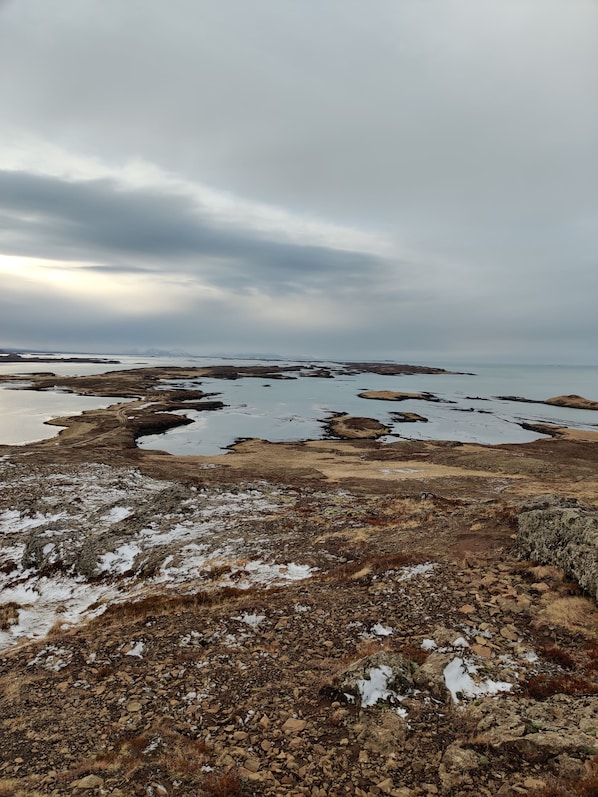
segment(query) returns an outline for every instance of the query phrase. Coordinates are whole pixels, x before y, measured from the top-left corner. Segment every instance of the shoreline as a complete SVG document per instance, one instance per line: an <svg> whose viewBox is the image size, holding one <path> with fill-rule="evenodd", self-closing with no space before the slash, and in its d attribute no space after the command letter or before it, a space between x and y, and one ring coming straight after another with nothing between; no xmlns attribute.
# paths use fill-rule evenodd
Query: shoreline
<svg viewBox="0 0 598 797"><path fill-rule="evenodd" d="M219 395L201 388L202 381L221 382L225 393L226 383L249 377L279 383L316 377L328 381L355 376L356 369L345 370L345 364L340 364L339 370L322 369L321 364L289 364L271 363L267 365L221 365L200 367L168 366L137 367L79 376L63 376L51 373L0 374L0 386L22 390L30 394L48 392L68 393L85 397L127 399L134 414L128 419L124 405L113 404L113 411L120 414L119 424L131 431L127 445L135 444L135 439L193 423L193 419L179 413L186 411L205 411L226 408ZM347 393L348 404L355 406L355 398L374 399L376 417L361 421L386 432L384 442L400 439L443 439L442 431L453 422L456 432L450 436L456 441L469 442L468 430L476 430L482 444L518 443L520 433L510 435L506 425L500 426L504 411L501 405L489 410L488 399L482 396L465 397L458 406L456 401L428 391L360 390L356 384L355 394ZM334 429L341 427L335 419L344 414L348 418L363 418L363 409L346 410L342 396L333 400L339 409L330 409L319 417L307 418L309 429L307 434L299 427L286 439L295 440L322 439L335 434ZM437 376L467 376L463 373L434 368L391 364L361 363L356 373L380 375L420 373ZM562 435L560 428L570 424L551 419L514 416L507 422L535 435L535 439L553 435ZM63 425L70 429L68 435L79 434L76 418L85 416L83 423L101 427L109 425L109 414L84 411L81 415L60 417L56 415L44 423L51 426ZM519 403L592 410L593 402L578 396L560 396L543 402L508 396ZM435 426L429 423L430 414L443 418L436 410L424 408L425 415L414 412L393 412L391 402L415 401L442 407L447 418ZM219 447L226 450L238 438L252 436L239 425L239 432ZM341 435L349 438L355 435L345 429ZM56 436L38 439L41 445L45 439L56 441ZM522 436L522 441L532 441L532 436ZM486 429L494 430L485 441ZM470 413L471 419L466 421L463 413Z"/></svg>

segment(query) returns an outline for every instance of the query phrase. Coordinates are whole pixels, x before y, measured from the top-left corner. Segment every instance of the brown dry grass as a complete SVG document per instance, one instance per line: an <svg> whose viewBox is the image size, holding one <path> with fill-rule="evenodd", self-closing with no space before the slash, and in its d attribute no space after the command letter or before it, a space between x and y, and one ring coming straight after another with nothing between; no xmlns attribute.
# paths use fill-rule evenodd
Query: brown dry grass
<svg viewBox="0 0 598 797"><path fill-rule="evenodd" d="M332 568L325 574L324 579L341 582L348 581L353 581L404 567L423 563L429 560L429 556L417 551L370 556Z"/></svg>
<svg viewBox="0 0 598 797"><path fill-rule="evenodd" d="M23 674L19 671L15 671L8 677L2 680L5 682L2 684L4 696L9 703L18 703L29 697L34 686L44 681L44 674Z"/></svg>
<svg viewBox="0 0 598 797"><path fill-rule="evenodd" d="M179 779L191 774L197 774L211 749L203 740L190 738L170 729L166 723L160 723L136 736L125 738L116 743L114 749L101 754L91 761L82 762L75 773L71 768L69 776L109 770L122 772L129 780L150 761L165 772L171 779Z"/></svg>
<svg viewBox="0 0 598 797"><path fill-rule="evenodd" d="M30 788L24 785L24 781L11 778L0 778L0 797L43 797L47 792L41 792L34 788Z"/></svg>
<svg viewBox="0 0 598 797"><path fill-rule="evenodd" d="M15 602L11 601L0 606L0 631L6 631L18 621L18 613L19 605Z"/></svg>
<svg viewBox="0 0 598 797"><path fill-rule="evenodd" d="M200 608L223 605L245 599L250 595L254 596L263 591L259 586L242 589L230 586L226 586L212 590L201 590L185 595L177 596L161 593L148 596L135 601L126 601L110 605L104 613L90 622L89 627L98 626L104 628L108 625L117 626L126 621L132 621L152 616L174 615L189 611L194 611ZM271 593L278 590L270 589Z"/></svg>
<svg viewBox="0 0 598 797"><path fill-rule="evenodd" d="M593 601L586 597L572 596L558 597L554 600L550 595L545 598L543 607L534 623L537 627L548 626L558 626L566 629L572 633L578 633L587 638L598 638L598 611Z"/></svg>
<svg viewBox="0 0 598 797"><path fill-rule="evenodd" d="M165 742L165 750L157 759L157 763L163 767L171 777L178 778L184 775L198 772L205 759L205 755L210 751L210 747L202 740L195 740L180 736Z"/></svg>
<svg viewBox="0 0 598 797"><path fill-rule="evenodd" d="M586 668L593 670L598 670L598 640L591 640L585 645L586 663Z"/></svg>
<svg viewBox="0 0 598 797"><path fill-rule="evenodd" d="M227 773L210 773L205 779L202 785L203 792L209 797L242 797L246 793L243 787L243 783L236 772L232 771Z"/></svg>
<svg viewBox="0 0 598 797"><path fill-rule="evenodd" d="M414 645L407 645L401 648L401 652L403 656L421 666L425 662L431 652Z"/></svg>

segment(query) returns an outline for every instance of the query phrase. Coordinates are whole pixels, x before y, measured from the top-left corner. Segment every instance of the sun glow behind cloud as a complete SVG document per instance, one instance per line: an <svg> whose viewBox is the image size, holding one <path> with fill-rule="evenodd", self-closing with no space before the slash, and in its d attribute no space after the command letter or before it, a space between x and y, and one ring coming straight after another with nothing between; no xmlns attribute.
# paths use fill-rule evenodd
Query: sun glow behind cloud
<svg viewBox="0 0 598 797"><path fill-rule="evenodd" d="M158 284L145 275L134 275L123 273L107 274L94 270L94 264L4 255L0 255L0 282L3 277L12 282L28 283L32 291L58 295L72 302L92 303L98 306L105 305L111 312L139 316L170 312L180 301L185 291L185 286Z"/></svg>

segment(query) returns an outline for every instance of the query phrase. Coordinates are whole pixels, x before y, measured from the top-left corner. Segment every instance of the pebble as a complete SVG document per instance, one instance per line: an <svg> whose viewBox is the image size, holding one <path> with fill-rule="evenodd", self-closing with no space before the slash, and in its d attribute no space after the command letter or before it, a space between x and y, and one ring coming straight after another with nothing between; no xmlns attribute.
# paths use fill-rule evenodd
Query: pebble
<svg viewBox="0 0 598 797"><path fill-rule="evenodd" d="M96 788L104 785L104 781L101 777L92 774L80 779L72 782L69 786L73 789L78 789L87 790Z"/></svg>
<svg viewBox="0 0 598 797"><path fill-rule="evenodd" d="M293 733L297 733L303 731L307 725L307 721L290 717L283 725L282 728L283 731Z"/></svg>

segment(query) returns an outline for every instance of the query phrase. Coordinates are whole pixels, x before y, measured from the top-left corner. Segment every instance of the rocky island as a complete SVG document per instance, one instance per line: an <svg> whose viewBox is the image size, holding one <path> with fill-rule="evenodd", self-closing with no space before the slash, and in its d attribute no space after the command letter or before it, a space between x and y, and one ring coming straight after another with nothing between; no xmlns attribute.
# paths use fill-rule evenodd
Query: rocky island
<svg viewBox="0 0 598 797"><path fill-rule="evenodd" d="M224 456L180 456L136 448L137 436L186 420L172 411L185 406L216 413L221 405L214 393L174 387L167 380L252 376L269 379L310 376L313 369L270 366L135 369L85 377L27 376L30 391L56 386L88 395L116 397L110 407L52 421L63 428L58 437L22 446L0 446L0 727L0 795L148 795L166 797L390 795L394 797L591 795L598 779L597 432L559 429L559 436L525 444L488 446L439 441L378 442L374 420L341 414L329 422L336 437L288 444L245 439Z"/></svg>
<svg viewBox="0 0 598 797"><path fill-rule="evenodd" d="M35 355L22 356L22 354L11 352L4 352L0 351L0 363L21 363L25 365L32 363L48 363L101 364L119 364L119 361L110 359L78 356L66 357Z"/></svg>
<svg viewBox="0 0 598 797"><path fill-rule="evenodd" d="M524 403L552 405L577 409L598 410L598 401L594 401L575 394L565 395L553 397L545 400L540 400L530 399L518 396L497 396L498 399Z"/></svg>

